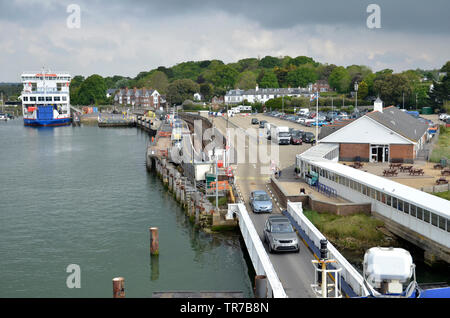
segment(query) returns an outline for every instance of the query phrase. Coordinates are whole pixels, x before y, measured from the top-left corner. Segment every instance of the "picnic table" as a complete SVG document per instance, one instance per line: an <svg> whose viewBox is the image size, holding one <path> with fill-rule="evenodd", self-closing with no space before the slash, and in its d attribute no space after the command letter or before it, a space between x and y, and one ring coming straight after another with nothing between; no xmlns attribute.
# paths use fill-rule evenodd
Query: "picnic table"
<svg viewBox="0 0 450 318"><path fill-rule="evenodd" d="M402 165L402 163L391 163L389 167L390 167L390 169L400 168Z"/></svg>
<svg viewBox="0 0 450 318"><path fill-rule="evenodd" d="M450 170L449 169L445 169L441 171L441 175L445 176L449 176L450 174Z"/></svg>
<svg viewBox="0 0 450 318"><path fill-rule="evenodd" d="M409 174L412 175L424 175L424 173L423 169L410 169Z"/></svg>
<svg viewBox="0 0 450 318"><path fill-rule="evenodd" d="M436 164L432 167L435 169L443 169L444 167L440 164Z"/></svg>
<svg viewBox="0 0 450 318"><path fill-rule="evenodd" d="M442 177L438 179L437 178L436 183L437 185L446 184L448 184L448 182L444 177Z"/></svg>
<svg viewBox="0 0 450 318"><path fill-rule="evenodd" d="M383 176L397 176L398 174L397 170L395 169L385 169L383 172Z"/></svg>
<svg viewBox="0 0 450 318"><path fill-rule="evenodd" d="M413 170L413 166L401 166L399 167L400 171L405 172L409 172L412 168Z"/></svg>
<svg viewBox="0 0 450 318"><path fill-rule="evenodd" d="M358 162L354 162L354 166L358 168L361 168L365 165L363 163L356 161Z"/></svg>

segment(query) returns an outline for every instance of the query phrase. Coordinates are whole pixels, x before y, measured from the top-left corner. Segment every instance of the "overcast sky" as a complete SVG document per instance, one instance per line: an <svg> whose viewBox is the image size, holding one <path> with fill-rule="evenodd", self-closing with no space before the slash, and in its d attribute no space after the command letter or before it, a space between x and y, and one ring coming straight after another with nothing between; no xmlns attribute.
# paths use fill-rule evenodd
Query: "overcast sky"
<svg viewBox="0 0 450 318"><path fill-rule="evenodd" d="M99 74L103 76L120 75L134 77L141 71L147 71L162 65L168 67L184 61L194 60L219 59L227 63L250 57L307 55L319 62L347 66L353 64L367 65L375 71L389 67L397 71L420 68L428 69L439 68L450 58L450 0L416 0L269 0L226 0L221 1L203 0L127 0L69 0L0 0L0 82L19 81L22 71L36 71L45 66L54 71L66 71L73 75L84 75ZM370 14L365 11L370 3L378 4L381 10L381 29L370 29L365 22ZM80 7L80 28L68 28L67 6L74 3Z"/></svg>

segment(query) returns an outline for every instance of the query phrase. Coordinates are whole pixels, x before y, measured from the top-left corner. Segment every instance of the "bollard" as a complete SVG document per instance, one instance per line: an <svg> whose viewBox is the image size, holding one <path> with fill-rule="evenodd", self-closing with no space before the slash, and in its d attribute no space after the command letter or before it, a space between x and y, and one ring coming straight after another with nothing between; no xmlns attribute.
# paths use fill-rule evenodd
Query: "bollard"
<svg viewBox="0 0 450 318"><path fill-rule="evenodd" d="M112 283L113 281L113 298L125 298L124 285L124 278L122 277L116 277L118 278L113 278Z"/></svg>
<svg viewBox="0 0 450 318"><path fill-rule="evenodd" d="M155 256L156 255L151 255L150 258L151 258L151 262L150 267L151 265L151 281L155 281L159 279L159 257Z"/></svg>
<svg viewBox="0 0 450 318"><path fill-rule="evenodd" d="M321 284L322 292L322 297L326 298L327 296L327 284L326 269L326 265L325 261L327 260L328 256L327 241L326 239L322 239L321 241L320 239L320 259L323 261L321 265L319 262L319 267L321 267L322 271L320 276L319 277L319 283Z"/></svg>
<svg viewBox="0 0 450 318"><path fill-rule="evenodd" d="M156 227L151 227L150 229L149 227L150 235L150 251L151 255L159 255L159 239L158 228Z"/></svg>
<svg viewBox="0 0 450 318"><path fill-rule="evenodd" d="M258 298L267 298L267 277L264 275L256 275L255 278L255 297Z"/></svg>

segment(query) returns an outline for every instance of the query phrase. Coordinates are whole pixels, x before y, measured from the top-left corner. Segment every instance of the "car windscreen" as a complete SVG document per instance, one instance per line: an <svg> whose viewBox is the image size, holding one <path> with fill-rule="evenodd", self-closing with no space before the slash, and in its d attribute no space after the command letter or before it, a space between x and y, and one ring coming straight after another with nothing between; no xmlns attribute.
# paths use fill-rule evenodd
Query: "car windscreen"
<svg viewBox="0 0 450 318"><path fill-rule="evenodd" d="M268 195L266 194L255 194L254 197L255 201L270 201L270 199Z"/></svg>
<svg viewBox="0 0 450 318"><path fill-rule="evenodd" d="M310 137L314 137L314 134L312 133L305 133L305 136Z"/></svg>
<svg viewBox="0 0 450 318"><path fill-rule="evenodd" d="M289 137L290 136L289 132L280 132L279 135L281 137Z"/></svg>
<svg viewBox="0 0 450 318"><path fill-rule="evenodd" d="M302 133L298 131L296 133L295 130L292 134L293 137L301 137Z"/></svg>
<svg viewBox="0 0 450 318"><path fill-rule="evenodd" d="M272 223L271 232L274 233L289 233L293 232L293 229L290 223L274 223L273 225Z"/></svg>

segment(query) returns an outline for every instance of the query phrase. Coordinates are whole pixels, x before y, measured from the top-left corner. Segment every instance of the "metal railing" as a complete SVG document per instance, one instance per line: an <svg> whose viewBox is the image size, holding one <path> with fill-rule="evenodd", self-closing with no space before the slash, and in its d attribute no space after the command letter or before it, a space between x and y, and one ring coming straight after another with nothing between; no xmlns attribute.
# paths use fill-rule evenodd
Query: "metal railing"
<svg viewBox="0 0 450 318"><path fill-rule="evenodd" d="M287 298L285 291L267 254L250 217L243 203L228 204L228 218L232 218L234 213L238 217L240 230L245 243L256 274L257 275L262 275L267 277L267 298Z"/></svg>
<svg viewBox="0 0 450 318"><path fill-rule="evenodd" d="M358 296L368 296L369 292L364 284L364 280L362 276L339 252L331 243L328 243L329 258L335 259L337 263L342 269L340 275L344 281L352 290L345 291L347 295L354 293ZM324 235L309 221L303 213L302 204L301 202L288 202L287 207L287 213L297 224L314 245L314 249L318 249L320 245L320 241L326 239Z"/></svg>

